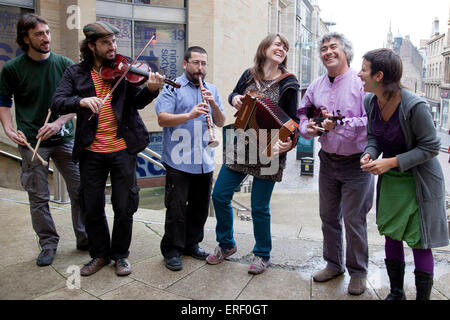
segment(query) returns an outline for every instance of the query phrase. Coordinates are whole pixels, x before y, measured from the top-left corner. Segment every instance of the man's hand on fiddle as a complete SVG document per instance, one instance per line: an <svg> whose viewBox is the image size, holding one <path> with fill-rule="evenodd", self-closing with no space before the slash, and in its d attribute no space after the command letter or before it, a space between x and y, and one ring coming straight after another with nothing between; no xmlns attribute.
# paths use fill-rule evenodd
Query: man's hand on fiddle
<svg viewBox="0 0 450 320"><path fill-rule="evenodd" d="M330 131L334 129L336 126L336 121L331 120L329 119L325 119L321 124L321 125L326 131Z"/></svg>
<svg viewBox="0 0 450 320"><path fill-rule="evenodd" d="M149 91L155 92L160 89L163 83L164 77L157 72L155 73L151 72L150 71L149 76L147 83L147 87Z"/></svg>
<svg viewBox="0 0 450 320"><path fill-rule="evenodd" d="M318 126L317 125L313 120L314 119L309 119L311 120L307 123L307 127L306 128L309 135L314 137L319 136L319 130L320 129L314 128Z"/></svg>
<svg viewBox="0 0 450 320"><path fill-rule="evenodd" d="M80 107L82 107L89 108L94 114L98 114L103 106L103 101L100 99L96 97L86 97L88 98L83 98L80 102Z"/></svg>

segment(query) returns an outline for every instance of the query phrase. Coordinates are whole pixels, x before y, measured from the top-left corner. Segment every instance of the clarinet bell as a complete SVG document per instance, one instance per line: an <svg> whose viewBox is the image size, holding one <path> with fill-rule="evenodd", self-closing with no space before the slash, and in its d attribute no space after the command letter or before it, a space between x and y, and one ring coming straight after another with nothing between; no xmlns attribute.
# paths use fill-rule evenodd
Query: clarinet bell
<svg viewBox="0 0 450 320"><path fill-rule="evenodd" d="M208 142L208 146L212 148L215 148L219 146L219 142L216 140L211 140Z"/></svg>

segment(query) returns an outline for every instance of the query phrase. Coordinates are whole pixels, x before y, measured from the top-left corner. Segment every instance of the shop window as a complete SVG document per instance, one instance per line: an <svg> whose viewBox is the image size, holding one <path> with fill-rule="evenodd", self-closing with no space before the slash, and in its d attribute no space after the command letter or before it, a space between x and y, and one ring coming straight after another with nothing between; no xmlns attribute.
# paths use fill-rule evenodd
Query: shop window
<svg viewBox="0 0 450 320"><path fill-rule="evenodd" d="M21 49L16 42L17 22L22 14L29 13L33 12L33 10L10 6L0 5L0 70L1 70L5 62L16 57L22 53Z"/></svg>
<svg viewBox="0 0 450 320"><path fill-rule="evenodd" d="M185 6L185 0L114 0L114 1L131 3L138 4L152 5L169 7L173 7L184 8Z"/></svg>
<svg viewBox="0 0 450 320"><path fill-rule="evenodd" d="M170 78L175 78L183 73L183 60L185 48L185 29L184 25L174 24L169 24L145 22L135 22L135 42L134 44L135 52L139 52L150 38L153 33L156 33L156 41L149 46L144 52L140 59L146 61L154 72L156 71Z"/></svg>
<svg viewBox="0 0 450 320"><path fill-rule="evenodd" d="M157 72L170 78L175 78L179 76L183 73L183 60L185 48L185 28L184 24L172 24L134 21L134 31L130 20L115 18L97 17L98 20L106 21L117 27L121 31L117 37L118 53L130 57L135 57L145 46L154 33L156 33L156 40L151 43L144 51L138 60L144 61L148 64L153 72Z"/></svg>

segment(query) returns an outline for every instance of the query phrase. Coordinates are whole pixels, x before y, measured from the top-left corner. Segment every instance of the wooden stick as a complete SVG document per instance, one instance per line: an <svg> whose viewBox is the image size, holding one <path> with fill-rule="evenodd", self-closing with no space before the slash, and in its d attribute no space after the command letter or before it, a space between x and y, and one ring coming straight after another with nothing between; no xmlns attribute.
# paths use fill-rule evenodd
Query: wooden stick
<svg viewBox="0 0 450 320"><path fill-rule="evenodd" d="M31 159L31 161L33 161L37 153L37 151L41 142L42 138L42 135L38 140L33 155ZM51 110L49 108L48 113L43 126L45 126L48 122L51 114Z"/></svg>
<svg viewBox="0 0 450 320"><path fill-rule="evenodd" d="M48 166L48 162L43 159L37 152L36 155L42 164L42 165L47 166ZM35 152L35 149L32 148L30 144L26 141L24 141L25 145L33 152Z"/></svg>

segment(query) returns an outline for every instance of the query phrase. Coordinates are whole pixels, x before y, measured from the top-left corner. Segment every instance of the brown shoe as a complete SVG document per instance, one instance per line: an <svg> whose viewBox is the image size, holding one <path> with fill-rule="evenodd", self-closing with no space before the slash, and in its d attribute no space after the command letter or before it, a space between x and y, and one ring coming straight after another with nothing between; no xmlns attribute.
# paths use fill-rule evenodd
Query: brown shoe
<svg viewBox="0 0 450 320"><path fill-rule="evenodd" d="M119 276L125 276L131 274L132 271L131 266L128 261L124 258L120 258L122 259L118 259L115 263L116 270L116 274Z"/></svg>
<svg viewBox="0 0 450 320"><path fill-rule="evenodd" d="M351 277L348 287L348 293L352 295L360 295L365 292L366 288L366 277L359 278Z"/></svg>
<svg viewBox="0 0 450 320"><path fill-rule="evenodd" d="M80 274L83 276L89 276L95 273L101 269L103 267L109 264L111 259L107 258L94 258L88 263L80 270Z"/></svg>

